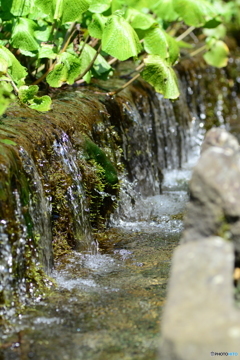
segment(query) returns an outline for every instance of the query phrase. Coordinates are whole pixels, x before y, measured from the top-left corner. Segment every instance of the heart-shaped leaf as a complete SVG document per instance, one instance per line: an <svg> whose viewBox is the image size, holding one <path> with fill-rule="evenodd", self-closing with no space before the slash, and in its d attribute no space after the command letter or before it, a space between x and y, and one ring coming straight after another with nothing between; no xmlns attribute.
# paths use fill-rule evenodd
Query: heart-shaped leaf
<svg viewBox="0 0 240 360"><path fill-rule="evenodd" d="M112 0L88 0L90 6L89 7L89 11L93 12L94 13L102 13L109 9Z"/></svg>
<svg viewBox="0 0 240 360"><path fill-rule="evenodd" d="M154 55L158 55L162 57L164 59L168 59L169 64L173 64L178 60L179 54L179 47L177 41L169 35L159 26L156 26L146 31L146 35L144 37L144 47L146 51L150 54Z"/></svg>
<svg viewBox="0 0 240 360"><path fill-rule="evenodd" d="M28 103L37 93L39 89L37 85L32 85L28 86L24 85L19 88L19 91L18 96L20 100L24 103Z"/></svg>
<svg viewBox="0 0 240 360"><path fill-rule="evenodd" d="M81 17L82 13L88 10L89 4L87 0L35 0L35 5L41 12L43 14L47 15L51 21L56 20L61 20L62 24L69 22L73 22L77 20Z"/></svg>
<svg viewBox="0 0 240 360"><path fill-rule="evenodd" d="M121 16L116 15L112 15L107 22L103 32L102 39L102 47L103 51L116 58L123 61L131 57L136 57L141 50L141 45L139 41L138 37L136 33L129 23Z"/></svg>
<svg viewBox="0 0 240 360"><path fill-rule="evenodd" d="M50 71L46 78L48 84L52 87L59 87L64 83L62 82L66 82L68 74L67 73L67 68L63 63L59 63L55 65L52 71Z"/></svg>
<svg viewBox="0 0 240 360"><path fill-rule="evenodd" d="M159 1L154 1L154 4L152 4L151 9L154 13L158 15L163 20L171 22L176 20L179 16L174 9L173 2L175 0L157 0Z"/></svg>
<svg viewBox="0 0 240 360"><path fill-rule="evenodd" d="M173 0L174 9L182 18L187 25L197 27L203 26L206 22L216 17L216 13L215 9L211 3L206 0Z"/></svg>
<svg viewBox="0 0 240 360"><path fill-rule="evenodd" d="M35 95L33 99L29 101L32 104L29 107L35 110L42 112L49 111L51 107L51 98L49 96L45 95L41 97L36 97Z"/></svg>
<svg viewBox="0 0 240 360"><path fill-rule="evenodd" d="M106 23L107 22L107 18L104 16L100 14L93 14L91 23L89 24L88 29L90 35L95 38L100 39L102 38L102 34Z"/></svg>
<svg viewBox="0 0 240 360"><path fill-rule="evenodd" d="M144 47L146 51L150 54L154 55L158 55L165 59L168 58L168 42L166 38L166 34L164 30L157 26L146 31L146 34L144 38Z"/></svg>
<svg viewBox="0 0 240 360"><path fill-rule="evenodd" d="M18 48L19 49L23 52L25 51L30 53L39 49L39 45L34 36L34 32L37 28L37 24L34 21L27 18L18 18L16 24L13 29L12 38L11 43L14 48Z"/></svg>
<svg viewBox="0 0 240 360"><path fill-rule="evenodd" d="M1 45L0 46L0 59L6 60L4 61L7 62L8 66L8 72L11 76L12 80L19 86L23 85L24 84L24 80L27 75L27 71L26 70L20 63L12 53L5 47Z"/></svg>
<svg viewBox="0 0 240 360"><path fill-rule="evenodd" d="M37 54L39 59L46 58L51 59L55 59L57 56L55 48L50 45L50 46L47 44L42 44L38 52L38 54Z"/></svg>
<svg viewBox="0 0 240 360"><path fill-rule="evenodd" d="M209 41L209 49L203 56L205 60L209 65L214 66L219 68L224 67L226 66L228 62L229 50L227 46L224 42L220 40L212 39L212 41Z"/></svg>
<svg viewBox="0 0 240 360"><path fill-rule="evenodd" d="M166 60L162 59L160 56L154 55L150 55L144 59L145 67L141 74L144 79L154 87L157 92L163 94L164 98L175 99L179 97L179 93L178 82L177 77L173 69Z"/></svg>
<svg viewBox="0 0 240 360"><path fill-rule="evenodd" d="M125 16L127 21L129 22L134 29L140 29L144 30L148 29L155 24L156 24L156 22L153 17L143 13L135 9L131 8L130 7L127 11Z"/></svg>
<svg viewBox="0 0 240 360"><path fill-rule="evenodd" d="M1 0L1 6L4 12L9 12L15 16L25 16L29 14L33 5L34 1L30 0Z"/></svg>
<svg viewBox="0 0 240 360"><path fill-rule="evenodd" d="M69 85L73 84L76 78L80 75L82 67L81 66L81 60L76 56L67 52L65 52L58 56L58 64L56 64L54 68L48 75L46 79L50 86L55 87L59 87L61 86L63 82L67 82Z"/></svg>

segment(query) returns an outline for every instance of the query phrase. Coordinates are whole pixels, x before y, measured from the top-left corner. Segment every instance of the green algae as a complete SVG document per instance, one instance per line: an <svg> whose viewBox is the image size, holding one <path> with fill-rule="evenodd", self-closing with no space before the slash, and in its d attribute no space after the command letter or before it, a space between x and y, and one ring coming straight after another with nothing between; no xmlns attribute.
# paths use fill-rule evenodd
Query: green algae
<svg viewBox="0 0 240 360"><path fill-rule="evenodd" d="M94 160L97 164L101 166L103 173L103 175L106 181L109 185L113 185L117 183L118 181L117 171L102 149L101 149L93 142L89 139L90 138L85 137L84 148L85 156L87 160Z"/></svg>

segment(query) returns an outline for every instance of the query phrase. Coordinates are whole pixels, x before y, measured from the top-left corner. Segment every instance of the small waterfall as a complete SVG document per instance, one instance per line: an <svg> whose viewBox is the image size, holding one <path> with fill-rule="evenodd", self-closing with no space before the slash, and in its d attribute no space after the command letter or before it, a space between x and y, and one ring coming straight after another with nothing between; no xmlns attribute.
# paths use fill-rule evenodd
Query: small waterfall
<svg viewBox="0 0 240 360"><path fill-rule="evenodd" d="M6 316L12 311L6 311L6 305L10 308L18 303L26 303L27 299L33 296L37 298L38 294L43 295L44 286L49 284L42 271L49 275L53 267L53 247L52 243L58 234L54 232L55 226L63 211L61 207L62 203L56 200L60 196L65 206L71 229L69 230L74 238L74 244L75 248L92 252L97 252L97 245L92 238L88 210L80 172L78 168L76 154L68 136L65 132L59 130L49 150L44 153L39 152L37 157L26 150L30 146L2 146L6 163L1 163L0 200L0 314ZM70 182L64 183L63 192L59 194L60 185L56 181L65 182L67 177ZM59 170L58 178L54 177ZM69 232L66 228L66 238ZM55 186L51 185L55 180ZM58 207L58 213L55 212Z"/></svg>
<svg viewBox="0 0 240 360"><path fill-rule="evenodd" d="M97 251L97 243L93 239L91 233L91 226L90 224L88 204L87 204L82 182L82 177L78 167L77 162L76 152L73 148L68 136L66 133L62 132L58 140L55 140L53 144L53 148L56 156L62 164L64 171L71 176L72 181L67 190L67 199L72 212L72 220L74 227L74 234L76 245L77 250L87 250L95 252Z"/></svg>
<svg viewBox="0 0 240 360"><path fill-rule="evenodd" d="M179 100L172 102L155 93L151 87L143 82L137 82L113 98L96 95L91 89L77 90L62 93L53 102L53 111L45 114L38 114L30 109L21 108L16 105L0 118L0 139L12 139L16 145L0 143L0 280L0 304L11 304L15 293L22 299L25 293L33 291L34 281L31 277L36 269L39 275L44 271L49 273L53 265L53 250L60 246L59 256L65 254L65 250L76 249L97 252L97 245L92 238L91 231L89 205L86 197L81 172L84 171L85 187L87 181L97 175L93 163L97 164L102 175L102 187L97 188L93 180L90 190L98 201L101 197L103 206L96 215L105 219L110 217L119 190L118 183L104 183L104 166L95 159L84 155L84 136L89 139L107 159L107 165L111 164L121 179L121 192L119 206L110 221L142 219L145 213L136 214L136 202L140 203L144 211L144 202L141 197L159 196L164 189L162 185L168 170L180 169L201 141L203 132L213 125L223 126L223 122L233 120L232 125L238 127L237 120L239 113L239 81L234 82L226 70L207 69L187 60L185 65L180 63L178 67L181 90L181 96ZM150 208L148 219L154 216ZM229 96L235 92L234 100Z"/></svg>
<svg viewBox="0 0 240 360"><path fill-rule="evenodd" d="M52 240L51 221L51 206L50 199L46 196L43 185L43 182L38 171L33 159L27 152L23 147L20 147L19 152L20 157L22 161L22 165L25 172L28 178L28 184L31 190L31 194L29 197L28 209L29 213L29 226L31 229L33 239L37 242L38 252L36 248L36 255L34 256L38 257L40 262L44 268L44 269L49 275L53 264Z"/></svg>

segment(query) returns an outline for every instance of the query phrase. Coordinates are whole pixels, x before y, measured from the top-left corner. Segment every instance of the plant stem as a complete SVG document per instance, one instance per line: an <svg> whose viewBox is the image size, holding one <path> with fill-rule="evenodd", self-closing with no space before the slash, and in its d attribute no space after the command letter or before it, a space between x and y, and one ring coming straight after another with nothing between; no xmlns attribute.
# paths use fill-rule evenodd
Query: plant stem
<svg viewBox="0 0 240 360"><path fill-rule="evenodd" d="M76 81L82 79L86 74L92 67L95 61L101 50L101 43L93 58L87 67L80 76L76 79Z"/></svg>
<svg viewBox="0 0 240 360"><path fill-rule="evenodd" d="M118 89L114 91L106 93L106 95L112 96L117 94L118 93L123 90L132 83L138 78L140 77L140 73L139 73L130 80Z"/></svg>
<svg viewBox="0 0 240 360"><path fill-rule="evenodd" d="M71 39L74 34L76 30L71 31L74 28L75 24L74 22L69 29L66 34L62 45L59 54L63 53L67 48ZM34 82L33 83L32 85L36 85L38 84L45 79L50 71L53 70L54 67L57 61L56 59L49 67L45 73L38 79Z"/></svg>
<svg viewBox="0 0 240 360"><path fill-rule="evenodd" d="M206 45L204 45L202 46L191 53L188 55L192 57L193 56L194 56L203 51L206 49Z"/></svg>
<svg viewBox="0 0 240 360"><path fill-rule="evenodd" d="M89 38L89 37L88 35L85 39L83 44L82 47L79 52L78 57L80 57L88 40Z"/></svg>
<svg viewBox="0 0 240 360"><path fill-rule="evenodd" d="M54 67L56 63L56 59L55 61L42 76L32 83L32 85L36 85L38 84L46 78L48 74Z"/></svg>
<svg viewBox="0 0 240 360"><path fill-rule="evenodd" d="M141 71L144 66L144 64L142 61L140 65L139 65L133 70L126 75L119 76L121 77L119 78L126 78L130 76L132 75L130 74L134 74L133 73Z"/></svg>
<svg viewBox="0 0 240 360"><path fill-rule="evenodd" d="M61 47L60 52L64 52L68 45L72 37L76 30L74 30L74 28L76 24L76 22L75 22L73 23L72 23L70 27L66 33L62 44Z"/></svg>
<svg viewBox="0 0 240 360"><path fill-rule="evenodd" d="M55 19L52 25L52 26L49 38L50 40L53 39L53 35L56 28L57 30L57 20Z"/></svg>
<svg viewBox="0 0 240 360"><path fill-rule="evenodd" d="M10 76L7 72L6 77L10 79L9 80L13 88L15 95L18 96L19 90L13 80L11 76Z"/></svg>
<svg viewBox="0 0 240 360"><path fill-rule="evenodd" d="M107 64L112 65L114 63L118 60L117 58L113 58L107 62L109 63Z"/></svg>
<svg viewBox="0 0 240 360"><path fill-rule="evenodd" d="M179 36L175 39L178 41L181 41L182 40L194 30L195 28L196 27L192 26L190 27Z"/></svg>

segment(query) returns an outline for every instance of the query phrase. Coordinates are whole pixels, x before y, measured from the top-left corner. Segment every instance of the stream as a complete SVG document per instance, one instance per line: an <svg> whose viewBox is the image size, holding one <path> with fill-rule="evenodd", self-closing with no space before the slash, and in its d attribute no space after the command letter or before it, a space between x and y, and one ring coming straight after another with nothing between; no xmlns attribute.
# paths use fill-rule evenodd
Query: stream
<svg viewBox="0 0 240 360"><path fill-rule="evenodd" d="M99 248L92 252L79 252L73 251L60 259L52 275L56 282L56 287L46 299L30 304L27 310L14 319L12 326L3 336L3 342L0 352L0 360L120 360L147 360L156 359L159 345L161 313L165 298L172 253L179 241L183 226L182 221L185 204L188 198L187 191L187 183L191 175L191 169L197 157L193 156L189 162L185 164L181 170L165 170L163 189L163 194L138 200L124 218L113 219L110 229L106 231L99 241Z"/></svg>

